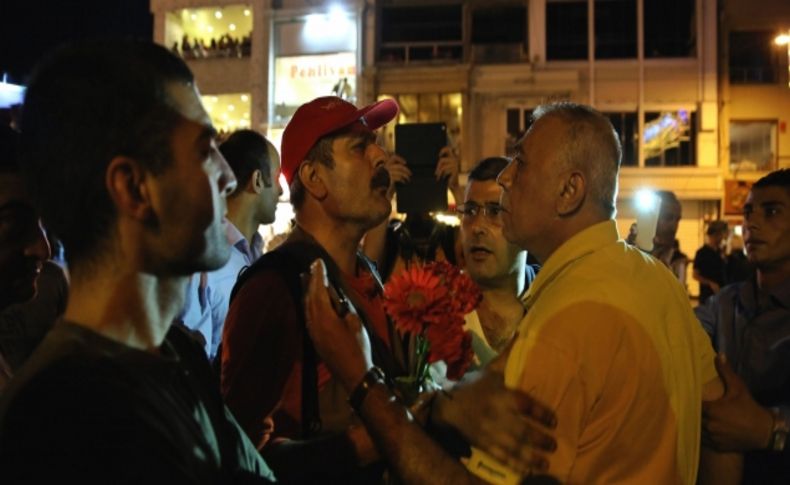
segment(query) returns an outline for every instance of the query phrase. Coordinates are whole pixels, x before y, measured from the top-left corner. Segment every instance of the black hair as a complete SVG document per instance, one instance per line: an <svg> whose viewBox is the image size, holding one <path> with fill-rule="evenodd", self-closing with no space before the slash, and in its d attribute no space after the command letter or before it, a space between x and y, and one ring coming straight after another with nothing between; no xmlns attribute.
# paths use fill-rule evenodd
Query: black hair
<svg viewBox="0 0 790 485"><path fill-rule="evenodd" d="M790 168L781 168L766 175L753 184L752 188L759 188L772 186L783 187L786 189L790 189Z"/></svg>
<svg viewBox="0 0 790 485"><path fill-rule="evenodd" d="M154 174L161 173L171 162L171 138L173 129L182 118L173 108L167 87L174 82L191 83L194 78L184 62L165 48L149 42L113 40L76 43L59 49L38 66L27 89L21 122L22 140L22 170L32 195L46 224L61 238L68 253L70 263L89 260L99 252L115 222L116 212L105 186L105 173L110 161L119 155L133 158Z"/></svg>
<svg viewBox="0 0 790 485"><path fill-rule="evenodd" d="M227 140L220 145L219 149L233 171L238 183L234 195L243 191L255 170L260 170L266 187L278 182L271 180L271 159L269 149L269 143L264 136L252 130L237 130L229 136Z"/></svg>
<svg viewBox="0 0 790 485"><path fill-rule="evenodd" d="M505 168L509 164L510 160L504 157L490 157L482 160L477 163L470 172L468 178L475 181L483 181L496 180L498 176Z"/></svg>

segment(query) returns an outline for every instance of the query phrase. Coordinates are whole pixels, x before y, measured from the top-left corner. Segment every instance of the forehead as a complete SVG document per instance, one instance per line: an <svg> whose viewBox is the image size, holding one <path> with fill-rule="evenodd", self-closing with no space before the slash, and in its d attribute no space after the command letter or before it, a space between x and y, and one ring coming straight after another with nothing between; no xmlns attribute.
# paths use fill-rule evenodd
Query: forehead
<svg viewBox="0 0 790 485"><path fill-rule="evenodd" d="M473 180L469 180L465 194L465 201L472 201L480 203L491 202L499 203L502 188L497 184L495 180L487 180L483 181Z"/></svg>
<svg viewBox="0 0 790 485"><path fill-rule="evenodd" d="M186 119L199 124L207 126L211 126L212 124L209 116L202 104L199 93L196 86L192 83L188 83L180 81L171 81L166 84L167 100L169 106L175 111Z"/></svg>
<svg viewBox="0 0 790 485"><path fill-rule="evenodd" d="M790 189L785 187L773 186L768 186L766 187L753 187L750 191L747 198L747 203L758 204L770 202L778 202L786 205L790 205Z"/></svg>
<svg viewBox="0 0 790 485"><path fill-rule="evenodd" d="M267 142L267 146L270 163L270 165L272 172L277 171L280 167L280 158L279 154L277 150L271 142Z"/></svg>
<svg viewBox="0 0 790 485"><path fill-rule="evenodd" d="M554 159L560 151L566 129L566 123L556 116L548 115L537 120L532 126L523 138L519 146L519 150L524 157L529 159L530 163Z"/></svg>

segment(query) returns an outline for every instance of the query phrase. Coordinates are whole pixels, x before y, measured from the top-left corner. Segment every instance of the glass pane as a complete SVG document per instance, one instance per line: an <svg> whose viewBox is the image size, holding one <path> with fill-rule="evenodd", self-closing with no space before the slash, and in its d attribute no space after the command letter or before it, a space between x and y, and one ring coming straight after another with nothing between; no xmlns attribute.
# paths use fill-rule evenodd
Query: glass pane
<svg viewBox="0 0 790 485"><path fill-rule="evenodd" d="M683 166L696 164L696 113L684 110L676 111L652 112L645 112L645 131L643 137L646 166Z"/></svg>
<svg viewBox="0 0 790 485"><path fill-rule="evenodd" d="M770 121L732 121L730 125L730 168L734 171L769 171L776 168L776 139L777 133L776 122Z"/></svg>
<svg viewBox="0 0 790 485"><path fill-rule="evenodd" d="M399 123L411 123L418 122L418 101L416 95L399 95L397 99L400 106L400 110Z"/></svg>
<svg viewBox="0 0 790 485"><path fill-rule="evenodd" d="M625 58L635 58L637 54L636 7L636 0L595 0L595 13L594 17L595 25L595 56L602 59Z"/></svg>
<svg viewBox="0 0 790 485"><path fill-rule="evenodd" d="M694 56L696 51L695 6L695 0L644 0L644 46L646 58L681 57L689 57Z"/></svg>
<svg viewBox="0 0 790 485"><path fill-rule="evenodd" d="M420 94L418 100L419 113L418 114L418 121L422 123L442 121L440 115L439 94Z"/></svg>
<svg viewBox="0 0 790 485"><path fill-rule="evenodd" d="M563 2L549 1L546 6L546 26L547 60L562 60L587 59L587 37L588 33L587 18L587 2L583 1L573 2L561 1Z"/></svg>
<svg viewBox="0 0 790 485"><path fill-rule="evenodd" d="M621 113L605 113L609 118L618 136L622 149L622 166L638 166L637 155L637 132L638 128L637 123L637 113L631 112L625 112Z"/></svg>

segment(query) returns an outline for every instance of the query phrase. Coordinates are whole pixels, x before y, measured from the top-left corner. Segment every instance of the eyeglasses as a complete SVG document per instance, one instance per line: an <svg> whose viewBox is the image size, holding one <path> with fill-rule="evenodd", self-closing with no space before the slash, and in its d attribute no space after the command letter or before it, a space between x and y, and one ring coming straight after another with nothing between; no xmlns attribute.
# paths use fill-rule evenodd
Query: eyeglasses
<svg viewBox="0 0 790 485"><path fill-rule="evenodd" d="M470 220L477 216L482 210L482 213L488 221L495 223L501 223L500 214L505 210L499 203L488 202L481 206L480 204L473 202L468 202L457 207L456 211L466 220Z"/></svg>

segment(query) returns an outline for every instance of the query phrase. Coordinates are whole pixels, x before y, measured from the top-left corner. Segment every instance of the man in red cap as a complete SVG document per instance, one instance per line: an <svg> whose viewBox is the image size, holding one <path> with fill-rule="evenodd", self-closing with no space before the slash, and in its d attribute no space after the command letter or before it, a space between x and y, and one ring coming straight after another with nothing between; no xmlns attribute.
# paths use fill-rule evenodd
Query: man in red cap
<svg viewBox="0 0 790 485"><path fill-rule="evenodd" d="M321 97L300 107L284 131L282 145L282 171L289 185L296 223L295 229L278 249L263 256L241 275L233 292L224 330L221 363L222 390L227 403L245 432L258 446L280 480L294 482L376 483L384 470L375 446L348 402L348 392L319 359L305 327L302 277L316 258L325 260L329 283L336 297L336 310L353 307L368 332L373 361L390 378L404 374L404 345L383 311L380 280L374 266L357 250L364 233L385 220L390 212L391 178L386 168L387 153L377 145L374 130L395 118L399 108L393 100L384 100L360 109L337 97ZM509 412L494 413L499 423L488 422L489 429L505 429L503 441L514 442L523 437L512 433L529 434L517 405ZM500 403L512 403L526 396L512 394L501 385L492 389L488 380L485 397L498 398ZM471 400L485 401L477 394L463 391L452 406L468 405ZM443 412L441 416L456 416L468 422L461 412Z"/></svg>

